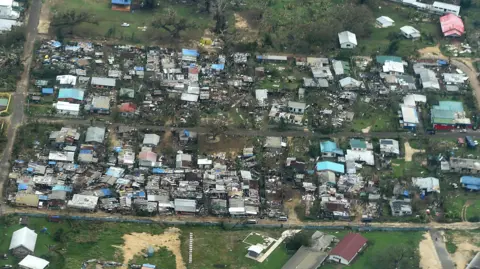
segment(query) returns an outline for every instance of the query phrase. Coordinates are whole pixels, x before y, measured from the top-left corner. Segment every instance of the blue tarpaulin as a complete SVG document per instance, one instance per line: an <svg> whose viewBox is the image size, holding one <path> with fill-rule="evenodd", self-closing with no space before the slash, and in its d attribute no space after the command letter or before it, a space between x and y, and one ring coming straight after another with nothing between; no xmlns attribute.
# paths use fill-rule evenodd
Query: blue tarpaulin
<svg viewBox="0 0 480 269"><path fill-rule="evenodd" d="M18 164L22 164L26 162L23 160L15 160L14 162Z"/></svg>
<svg viewBox="0 0 480 269"><path fill-rule="evenodd" d="M88 149L81 149L80 152L80 154L88 154L92 153L92 150Z"/></svg>
<svg viewBox="0 0 480 269"><path fill-rule="evenodd" d="M461 184L463 184L466 189L475 190L480 190L480 179L479 177L467 176L462 176L460 180Z"/></svg>
<svg viewBox="0 0 480 269"><path fill-rule="evenodd" d="M42 88L42 94L52 94L54 93L54 89L52 88Z"/></svg>
<svg viewBox="0 0 480 269"><path fill-rule="evenodd" d="M136 71L144 71L144 67L142 66L135 66L134 69Z"/></svg>
<svg viewBox="0 0 480 269"><path fill-rule="evenodd" d="M122 150L122 148L120 147L115 147L114 150L115 152L120 153Z"/></svg>
<svg viewBox="0 0 480 269"><path fill-rule="evenodd" d="M212 64L212 69L217 70L224 70L225 66L224 64Z"/></svg>
<svg viewBox="0 0 480 269"><path fill-rule="evenodd" d="M160 168L153 168L152 171L154 174L161 174L165 173L165 170Z"/></svg>
<svg viewBox="0 0 480 269"><path fill-rule="evenodd" d="M49 160L48 165L56 165L56 162L54 161L50 161Z"/></svg>
<svg viewBox="0 0 480 269"><path fill-rule="evenodd" d="M409 197L409 193L406 189L403 193L403 194L405 197Z"/></svg>
<svg viewBox="0 0 480 269"><path fill-rule="evenodd" d="M57 185L52 187L52 191L62 191L71 192L73 191L72 187L68 186L61 185Z"/></svg>
<svg viewBox="0 0 480 269"><path fill-rule="evenodd" d="M28 173L29 172L34 172L34 169L31 167L30 167L26 169Z"/></svg>
<svg viewBox="0 0 480 269"><path fill-rule="evenodd" d="M58 48L61 47L62 43L61 45L61 42L57 41L53 41L51 44L54 48Z"/></svg>
<svg viewBox="0 0 480 269"><path fill-rule="evenodd" d="M155 265L149 264L144 264L141 266L154 269L157 267Z"/></svg>
<svg viewBox="0 0 480 269"><path fill-rule="evenodd" d="M112 0L111 3L111 4L118 5L131 5L131 0Z"/></svg>
<svg viewBox="0 0 480 269"><path fill-rule="evenodd" d="M101 190L105 196L111 196L112 194L111 190L107 188L103 189L101 189Z"/></svg>
<svg viewBox="0 0 480 269"><path fill-rule="evenodd" d="M28 188L28 185L23 183L22 183L18 185L18 191L25 190L29 189Z"/></svg>
<svg viewBox="0 0 480 269"><path fill-rule="evenodd" d="M198 50L185 49L182 49L182 55L190 56L194 56L196 57L200 54L196 51Z"/></svg>
<svg viewBox="0 0 480 269"><path fill-rule="evenodd" d="M437 60L437 63L440 65L446 65L449 63L445 60Z"/></svg>
<svg viewBox="0 0 480 269"><path fill-rule="evenodd" d="M43 201L47 201L48 200L48 196L46 195L39 195L39 200Z"/></svg>
<svg viewBox="0 0 480 269"><path fill-rule="evenodd" d="M185 130L183 131L185 136L188 137L190 137L190 132L187 130Z"/></svg>

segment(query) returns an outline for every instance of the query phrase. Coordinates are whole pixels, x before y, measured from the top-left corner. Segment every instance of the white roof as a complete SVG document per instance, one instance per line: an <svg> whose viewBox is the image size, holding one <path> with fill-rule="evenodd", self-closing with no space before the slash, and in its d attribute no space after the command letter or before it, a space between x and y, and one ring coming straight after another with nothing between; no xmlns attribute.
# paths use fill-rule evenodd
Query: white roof
<svg viewBox="0 0 480 269"><path fill-rule="evenodd" d="M359 87L361 86L361 82L351 77L347 77L340 80L339 81L341 87Z"/></svg>
<svg viewBox="0 0 480 269"><path fill-rule="evenodd" d="M399 29L404 33L408 35L410 35L414 37L416 36L420 36L420 32L418 30L411 26L404 26Z"/></svg>
<svg viewBox="0 0 480 269"><path fill-rule="evenodd" d="M419 122L418 116L417 112L415 108L403 105L401 105L401 109L403 120L405 123L409 123L418 124Z"/></svg>
<svg viewBox="0 0 480 269"><path fill-rule="evenodd" d="M74 158L75 152L66 152L50 151L48 158L48 160L57 161L74 162Z"/></svg>
<svg viewBox="0 0 480 269"><path fill-rule="evenodd" d="M13 233L10 245L9 250L14 249L20 246L22 246L30 251L34 251L37 238L37 234L32 230L26 227L23 227Z"/></svg>
<svg viewBox="0 0 480 269"><path fill-rule="evenodd" d="M11 7L13 4L13 0L0 0L0 6L4 6Z"/></svg>
<svg viewBox="0 0 480 269"><path fill-rule="evenodd" d="M255 92L257 101L259 104L260 105L265 105L265 100L267 100L268 96L268 90L266 89L257 89Z"/></svg>
<svg viewBox="0 0 480 269"><path fill-rule="evenodd" d="M344 69L342 61L334 60L332 60L332 65L336 76L337 75L343 75L344 73Z"/></svg>
<svg viewBox="0 0 480 269"><path fill-rule="evenodd" d="M99 197L94 196L90 195L74 194L72 200L68 201L68 207L83 209L87 209L94 210L97 205Z"/></svg>
<svg viewBox="0 0 480 269"><path fill-rule="evenodd" d="M414 107L416 106L416 103L426 103L427 99L425 95L415 94L409 94L403 98L404 104L404 105Z"/></svg>
<svg viewBox="0 0 480 269"><path fill-rule="evenodd" d="M387 16L382 16L378 18L377 17L376 21L381 23L382 25L385 24L390 24L394 23L394 20Z"/></svg>
<svg viewBox="0 0 480 269"><path fill-rule="evenodd" d="M254 246L250 246L248 249L248 251L254 252L258 254L260 254L264 249L265 248L261 245L252 245Z"/></svg>
<svg viewBox="0 0 480 269"><path fill-rule="evenodd" d="M182 93L181 98L182 101L193 102L197 102L199 97L199 95L186 93Z"/></svg>
<svg viewBox="0 0 480 269"><path fill-rule="evenodd" d="M116 83L116 79L114 78L96 77L92 77L91 80L91 84L94 85L107 86L111 87L115 87Z"/></svg>
<svg viewBox="0 0 480 269"><path fill-rule="evenodd" d="M383 66L383 72L389 73L388 72L404 73L404 68L403 63L399 62L397 62L386 60Z"/></svg>
<svg viewBox="0 0 480 269"><path fill-rule="evenodd" d="M13 26L20 25L20 23L18 21L6 19L0 19L0 31L10 31L12 27Z"/></svg>
<svg viewBox="0 0 480 269"><path fill-rule="evenodd" d="M242 170L240 172L242 179L247 180L252 180L252 175L250 171Z"/></svg>
<svg viewBox="0 0 480 269"><path fill-rule="evenodd" d="M375 165L373 151L365 151L351 150L347 150L347 152L345 156L345 160L347 161L364 162L369 165Z"/></svg>
<svg viewBox="0 0 480 269"><path fill-rule="evenodd" d="M357 45L357 41L356 36L354 33L347 31L342 32L338 33L339 40L340 44L347 43L351 43L355 45Z"/></svg>
<svg viewBox="0 0 480 269"><path fill-rule="evenodd" d="M412 183L421 189L425 189L427 192L431 192L435 191L436 192L440 192L440 190L439 179L432 177L427 177L425 178L412 178Z"/></svg>
<svg viewBox="0 0 480 269"><path fill-rule="evenodd" d="M19 264L20 266L32 269L42 269L46 268L49 264L49 261L30 255L27 255Z"/></svg>
<svg viewBox="0 0 480 269"><path fill-rule="evenodd" d="M443 9L452 10L456 12L458 14L460 11L460 6L455 5L446 3L440 2L435 1L432 5L433 7Z"/></svg>
<svg viewBox="0 0 480 269"><path fill-rule="evenodd" d="M60 83L58 84L66 85L70 85L75 86L76 84L77 77L72 75L60 75L56 77L56 80Z"/></svg>
<svg viewBox="0 0 480 269"><path fill-rule="evenodd" d="M60 101L54 104L54 105L57 110L69 111L73 111L77 112L80 111L80 104L75 104L67 102Z"/></svg>
<svg viewBox="0 0 480 269"><path fill-rule="evenodd" d="M205 158L206 159L198 159L197 162L198 165L210 165L214 162L213 161Z"/></svg>
<svg viewBox="0 0 480 269"><path fill-rule="evenodd" d="M418 74L420 75L420 78L423 88L425 88L440 89L440 86L437 78L435 72L429 69L423 68L422 68L418 70Z"/></svg>

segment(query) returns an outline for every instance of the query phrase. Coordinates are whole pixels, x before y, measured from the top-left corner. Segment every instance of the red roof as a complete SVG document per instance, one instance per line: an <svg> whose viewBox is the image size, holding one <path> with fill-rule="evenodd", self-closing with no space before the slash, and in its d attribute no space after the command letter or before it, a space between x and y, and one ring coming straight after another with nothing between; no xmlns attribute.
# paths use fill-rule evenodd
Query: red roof
<svg viewBox="0 0 480 269"><path fill-rule="evenodd" d="M465 31L463 21L459 17L451 13L440 17L440 22L442 30L444 36L459 36L463 35Z"/></svg>
<svg viewBox="0 0 480 269"><path fill-rule="evenodd" d="M136 111L137 107L135 104L131 103L124 103L119 106L119 112L128 112L132 113Z"/></svg>
<svg viewBox="0 0 480 269"><path fill-rule="evenodd" d="M335 246L335 247L330 253L330 255L334 255L339 256L350 262L360 250L366 243L367 241L368 240L359 234L355 233L351 233L347 235Z"/></svg>

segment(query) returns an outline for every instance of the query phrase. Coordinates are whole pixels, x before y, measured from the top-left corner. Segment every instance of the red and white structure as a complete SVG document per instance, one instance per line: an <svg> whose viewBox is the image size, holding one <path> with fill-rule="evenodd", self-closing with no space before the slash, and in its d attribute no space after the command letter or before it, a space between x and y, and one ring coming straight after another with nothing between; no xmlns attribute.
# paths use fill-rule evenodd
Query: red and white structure
<svg viewBox="0 0 480 269"><path fill-rule="evenodd" d="M440 22L442 31L445 37L458 37L462 36L465 32L465 30L463 22L460 17L450 13L440 17Z"/></svg>

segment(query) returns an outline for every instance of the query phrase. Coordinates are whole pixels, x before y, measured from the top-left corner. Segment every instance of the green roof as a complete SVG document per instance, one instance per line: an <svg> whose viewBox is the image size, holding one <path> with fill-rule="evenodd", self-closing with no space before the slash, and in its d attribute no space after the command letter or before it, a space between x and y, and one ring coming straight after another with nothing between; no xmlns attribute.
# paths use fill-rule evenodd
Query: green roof
<svg viewBox="0 0 480 269"><path fill-rule="evenodd" d="M7 106L9 101L7 100L9 99L4 98L0 98L0 106Z"/></svg>
<svg viewBox="0 0 480 269"><path fill-rule="evenodd" d="M402 58L397 56L393 56L379 55L380 56L376 56L376 59L377 63L383 64L387 61L399 62L400 63L402 62Z"/></svg>

